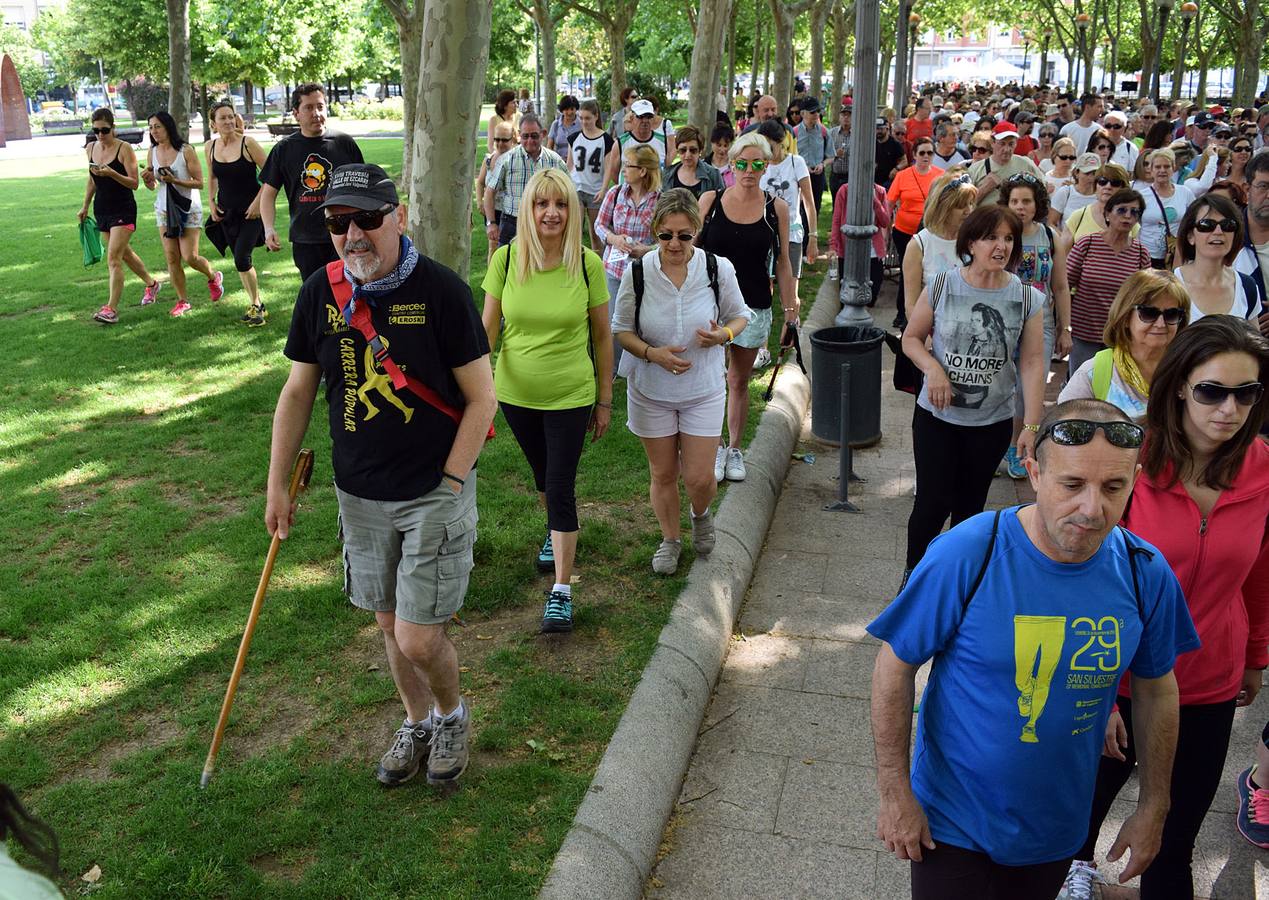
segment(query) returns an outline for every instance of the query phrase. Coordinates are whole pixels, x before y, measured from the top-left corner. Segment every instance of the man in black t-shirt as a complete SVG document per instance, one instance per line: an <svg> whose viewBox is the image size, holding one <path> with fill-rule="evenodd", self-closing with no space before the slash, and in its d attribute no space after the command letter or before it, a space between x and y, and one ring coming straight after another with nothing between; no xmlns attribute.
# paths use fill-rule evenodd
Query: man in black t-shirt
<svg viewBox="0 0 1269 900"><path fill-rule="evenodd" d="M888 188L898 170L906 165L906 155L902 144L891 135L890 124L887 119L880 117L876 119L875 176L875 183Z"/></svg>
<svg viewBox="0 0 1269 900"><path fill-rule="evenodd" d="M408 715L376 770L379 782L391 787L414 777L425 759L429 784L454 783L468 762L469 717L459 692L459 660L444 625L462 605L471 569L477 521L475 464L496 410L487 338L467 284L452 270L418 253L405 235L406 216L392 181L379 166L354 164L334 170L322 212L343 268L336 268L337 292L327 271L306 281L300 289L285 350L293 365L275 411L265 526L285 539L294 513L288 497L289 470L302 442L319 385L324 376L344 553L344 591L355 606L373 612L384 635L389 666ZM372 352L366 334L381 349Z"/></svg>
<svg viewBox="0 0 1269 900"><path fill-rule="evenodd" d="M361 151L351 136L325 129L326 106L322 87L314 82L297 86L292 96L292 110L301 130L281 139L271 150L261 173L262 186L256 201L264 229L266 248L271 251L281 250L281 244L275 228L278 190L285 190L290 212L290 239L294 262L304 281L312 273L337 257L319 209L326 197L328 182L334 169L344 164L364 162Z"/></svg>

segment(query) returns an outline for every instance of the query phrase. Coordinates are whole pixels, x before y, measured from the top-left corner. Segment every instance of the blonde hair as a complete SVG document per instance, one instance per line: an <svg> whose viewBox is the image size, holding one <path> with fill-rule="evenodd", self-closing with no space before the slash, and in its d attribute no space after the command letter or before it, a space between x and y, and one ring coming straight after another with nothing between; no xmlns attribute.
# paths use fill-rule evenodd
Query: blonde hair
<svg viewBox="0 0 1269 900"><path fill-rule="evenodd" d="M1146 269L1135 273L1124 282L1111 305L1103 332L1104 343L1109 347L1128 349L1131 340L1130 321L1137 305L1151 305L1158 296L1173 299L1186 316L1181 328L1189 321L1191 305L1190 296L1183 283L1170 271Z"/></svg>
<svg viewBox="0 0 1269 900"><path fill-rule="evenodd" d="M1152 164L1155 158L1160 158L1165 159L1172 165L1173 169L1177 169L1175 153L1169 148L1157 148L1147 153L1147 167Z"/></svg>
<svg viewBox="0 0 1269 900"><path fill-rule="evenodd" d="M625 150L624 158L643 170L646 178L645 189L650 192L659 191L661 186L661 168L660 159L655 150L649 145L642 145Z"/></svg>
<svg viewBox="0 0 1269 900"><path fill-rule="evenodd" d="M754 148L758 149L763 159L769 161L772 157L772 150L770 142L755 131L742 135L733 142L728 152L729 162L734 162L745 149Z"/></svg>
<svg viewBox="0 0 1269 900"><path fill-rule="evenodd" d="M563 199L567 204L567 215L562 244L563 264L569 278L575 280L581 277L583 251L581 237L584 217L575 189L569 176L559 169L548 168L540 170L531 177L524 190L520 206L522 219L527 211L530 218L518 230L514 243L520 245L522 252L517 254L515 275L517 283L524 284L533 274L545 271L545 252L537 232L536 224L531 217L536 203L540 198L553 201Z"/></svg>
<svg viewBox="0 0 1269 900"><path fill-rule="evenodd" d="M974 185L957 174L945 173L931 184L923 212L924 226L940 237L948 231L947 224L953 213L958 209L974 207L977 201L978 191Z"/></svg>
<svg viewBox="0 0 1269 900"><path fill-rule="evenodd" d="M1076 146L1073 140L1069 138L1063 137L1054 141L1050 154L1050 160L1057 162L1057 158L1061 152L1068 149L1072 153L1076 153ZM1071 163L1072 167L1078 162L1078 159Z"/></svg>
<svg viewBox="0 0 1269 900"><path fill-rule="evenodd" d="M663 221L670 216L679 214L686 215L694 232L699 232L702 224L699 203L689 190L682 188L673 188L660 194L654 209L651 225L652 231L656 232L660 227Z"/></svg>

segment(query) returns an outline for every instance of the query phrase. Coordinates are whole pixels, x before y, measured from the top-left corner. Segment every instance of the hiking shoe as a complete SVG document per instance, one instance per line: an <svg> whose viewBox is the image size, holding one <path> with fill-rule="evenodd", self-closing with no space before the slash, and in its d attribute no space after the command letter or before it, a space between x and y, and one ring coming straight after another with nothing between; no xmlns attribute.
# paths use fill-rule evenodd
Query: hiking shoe
<svg viewBox="0 0 1269 900"><path fill-rule="evenodd" d="M1022 480L1028 477L1027 470L1023 464L1022 459L1018 457L1016 447L1010 446L1002 460L1001 464L1004 468L1004 472L1010 478L1016 480Z"/></svg>
<svg viewBox="0 0 1269 900"><path fill-rule="evenodd" d="M433 715L433 733L427 768L427 782L432 785L452 783L461 775L467 766L469 758L470 716L466 701L460 698L461 713L451 721Z"/></svg>
<svg viewBox="0 0 1269 900"><path fill-rule="evenodd" d="M160 290L161 286L160 282L156 280L146 287L140 302L141 306L149 305L154 303Z"/></svg>
<svg viewBox="0 0 1269 900"><path fill-rule="evenodd" d="M756 356L753 368L756 370L770 366L772 362L772 358L768 349L764 347L759 349Z"/></svg>
<svg viewBox="0 0 1269 900"><path fill-rule="evenodd" d="M263 304L259 304L250 306L244 315L238 321L250 327L258 327L266 324L268 314L266 309Z"/></svg>
<svg viewBox="0 0 1269 900"><path fill-rule="evenodd" d="M714 468L714 473L716 482L720 483L725 480L725 467L727 455L727 448L720 445L717 450Z"/></svg>
<svg viewBox="0 0 1269 900"><path fill-rule="evenodd" d="M726 452L725 470L724 472L726 480L736 482L744 481L746 477L746 468L740 448L728 448Z"/></svg>
<svg viewBox="0 0 1269 900"><path fill-rule="evenodd" d="M104 324L116 324L118 320L117 312L108 306L103 305L93 316L93 319Z"/></svg>
<svg viewBox="0 0 1269 900"><path fill-rule="evenodd" d="M654 573L664 575L673 575L676 571L682 547L682 540L663 540L652 558L652 568Z"/></svg>
<svg viewBox="0 0 1269 900"><path fill-rule="evenodd" d="M543 544L536 557L536 566L539 572L546 573L554 571L554 557L551 533L548 530Z"/></svg>
<svg viewBox="0 0 1269 900"><path fill-rule="evenodd" d="M216 302L220 300L224 293L223 284L223 273L217 271L214 277L208 281L209 294L212 302Z"/></svg>
<svg viewBox="0 0 1269 900"><path fill-rule="evenodd" d="M1236 819L1238 829L1245 839L1254 845L1263 849L1269 849L1269 790L1257 787L1251 779L1256 767L1252 766L1238 776L1237 787L1239 799L1239 808Z"/></svg>
<svg viewBox="0 0 1269 900"><path fill-rule="evenodd" d="M573 630L572 613L572 600L570 595L559 591L546 591L547 597L539 633L547 634L552 633L569 633Z"/></svg>
<svg viewBox="0 0 1269 900"><path fill-rule="evenodd" d="M714 548L716 543L715 525L712 512L708 510L699 517L694 514L690 515L692 530L693 547L698 556L708 556Z"/></svg>
<svg viewBox="0 0 1269 900"><path fill-rule="evenodd" d="M175 317L180 317L191 310L192 308L191 304L186 300L180 300L170 309L170 316Z"/></svg>
<svg viewBox="0 0 1269 900"><path fill-rule="evenodd" d="M426 758L430 747L434 727L430 715L426 721L412 724L407 719L394 735L392 746L381 759L376 771L376 778L382 784L389 787L400 785L411 779L418 771L422 762Z"/></svg>
<svg viewBox="0 0 1269 900"><path fill-rule="evenodd" d="M1105 879L1100 875L1095 864L1090 861L1073 860L1071 864L1062 888L1055 900L1093 900L1093 883L1105 883Z"/></svg>

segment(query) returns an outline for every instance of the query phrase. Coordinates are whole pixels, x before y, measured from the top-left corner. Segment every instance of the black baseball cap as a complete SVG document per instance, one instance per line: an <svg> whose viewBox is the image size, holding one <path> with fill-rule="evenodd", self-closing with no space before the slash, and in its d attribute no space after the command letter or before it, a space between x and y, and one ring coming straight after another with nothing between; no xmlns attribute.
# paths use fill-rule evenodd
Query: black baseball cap
<svg viewBox="0 0 1269 900"><path fill-rule="evenodd" d="M1194 117L1194 126L1201 128L1210 128L1214 127L1215 117L1208 112L1198 112Z"/></svg>
<svg viewBox="0 0 1269 900"><path fill-rule="evenodd" d="M330 206L347 206L362 210L377 210L386 205L396 206L400 204L397 190L392 180L379 165L359 163L339 166L332 174L325 201L319 205L318 210Z"/></svg>
<svg viewBox="0 0 1269 900"><path fill-rule="evenodd" d="M800 101L800 107L802 112L819 113L821 109L819 102L813 97L807 97Z"/></svg>

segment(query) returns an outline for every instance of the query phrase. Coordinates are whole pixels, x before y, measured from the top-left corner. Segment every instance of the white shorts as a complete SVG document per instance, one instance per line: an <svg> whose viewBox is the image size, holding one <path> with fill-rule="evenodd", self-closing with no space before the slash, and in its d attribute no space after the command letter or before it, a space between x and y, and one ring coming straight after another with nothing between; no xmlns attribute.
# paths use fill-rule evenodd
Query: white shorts
<svg viewBox="0 0 1269 900"><path fill-rule="evenodd" d="M203 227L203 211L201 206L192 206L184 224L186 230L201 228ZM166 216L166 212L156 209L155 212L155 221L158 228L162 230L167 228Z"/></svg>
<svg viewBox="0 0 1269 900"><path fill-rule="evenodd" d="M633 387L628 385L627 392L627 425L630 431L640 438L663 438L681 434L711 438L720 438L726 406L726 392L682 402L657 400L646 397Z"/></svg>

